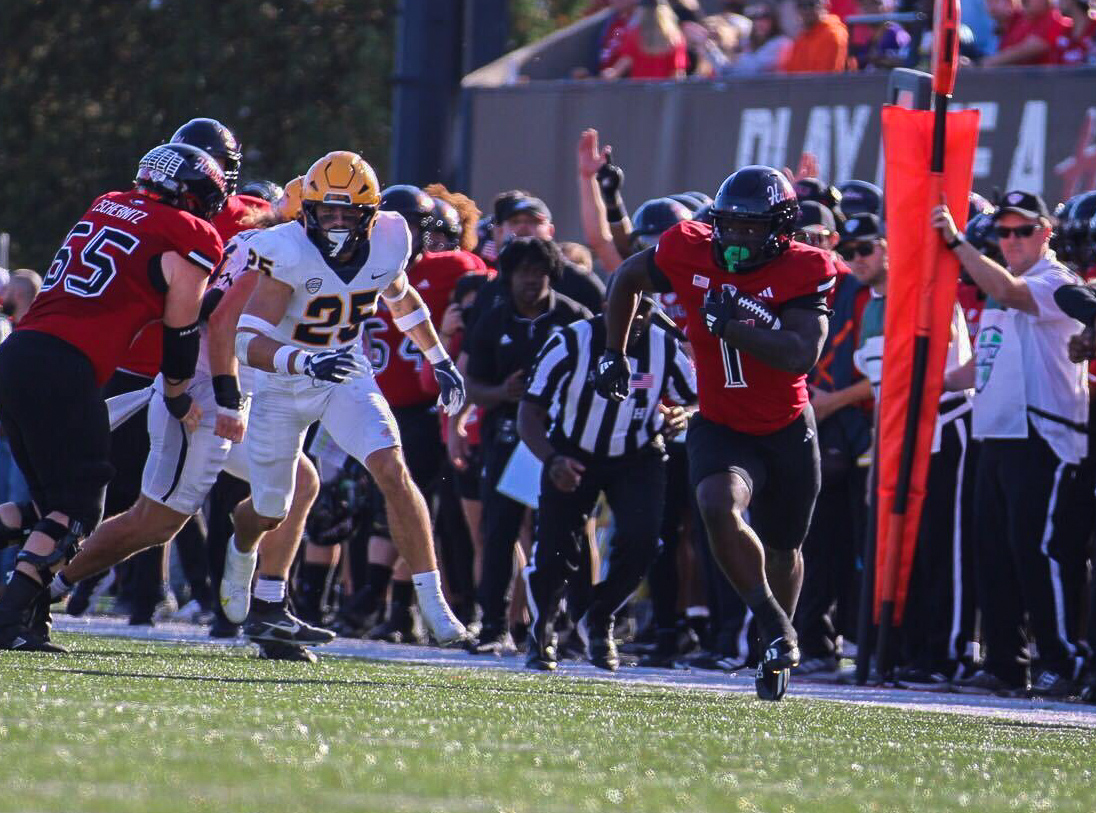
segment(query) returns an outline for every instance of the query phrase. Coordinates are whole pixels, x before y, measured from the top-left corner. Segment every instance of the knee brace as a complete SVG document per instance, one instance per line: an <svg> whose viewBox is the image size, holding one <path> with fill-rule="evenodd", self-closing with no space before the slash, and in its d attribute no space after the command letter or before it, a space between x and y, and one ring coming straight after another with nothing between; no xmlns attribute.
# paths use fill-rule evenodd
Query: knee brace
<svg viewBox="0 0 1096 813"><path fill-rule="evenodd" d="M20 522L18 527L9 527L0 522L0 549L12 544L20 544L24 541L40 518L37 510L33 502L24 502L15 504L20 513Z"/></svg>
<svg viewBox="0 0 1096 813"><path fill-rule="evenodd" d="M78 520L71 520L68 527L61 523L49 518L42 518L34 526L32 531L41 532L54 540L55 546L51 553L44 555L34 553L24 549L20 551L16 558L16 563L25 562L35 568L41 578L43 584L48 584L52 578L52 569L56 564L68 564L79 550L81 540L85 537L84 525Z"/></svg>

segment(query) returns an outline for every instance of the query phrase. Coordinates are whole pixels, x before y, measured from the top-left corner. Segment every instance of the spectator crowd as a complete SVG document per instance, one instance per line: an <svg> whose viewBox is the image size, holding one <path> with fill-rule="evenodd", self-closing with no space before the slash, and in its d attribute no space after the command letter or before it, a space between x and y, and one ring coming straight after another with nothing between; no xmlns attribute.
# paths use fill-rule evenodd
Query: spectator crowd
<svg viewBox="0 0 1096 813"><path fill-rule="evenodd" d="M407 343L384 307L364 324L363 341L382 392L395 410L412 476L429 501L447 598L461 620L478 633L468 648L488 657L523 650L534 627L529 667L549 668L565 657L587 657L600 667L700 668L730 672L758 662L750 614L712 558L689 484L682 435L697 402L684 314L672 293L643 299L629 354L636 357L630 401L614 404L593 392L591 365L606 342L600 317L606 290L620 264L681 221L708 221L712 201L704 192L675 190L631 208L625 203L625 173L589 129L577 143L578 201L552 201L581 209L584 243L557 242L550 205L525 189L500 193L484 216L474 201L441 185L387 187L380 207L403 215L414 241L408 277L429 305L440 337L468 380L469 405L452 417L440 412L430 364ZM1096 461L1091 454L1087 363L1096 356L1096 291L1082 282L1096 274L1096 191L1050 207L1037 195L1015 189L994 202L972 194L961 233L946 206L932 220L963 268L906 621L896 652L899 681L971 692L1067 697L1092 692L1096 597L1089 569L1096 518ZM822 455L822 488L804 549L806 578L794 621L803 655L797 674L833 678L856 649L857 613L869 540L875 403L879 391L888 264L883 190L857 179L831 186L806 161L793 178L800 205L794 239L831 253L840 273L830 295L829 337L809 382ZM406 643L425 641L409 570L391 541L383 500L367 472L319 430L305 444L321 483L294 571L290 594L299 617L347 636ZM688 4L617 2L600 63L610 75L684 75L696 51L718 72L816 66L823 57L838 70L850 53L872 61L892 59L908 41L899 27L883 22L867 40L850 37L824 0L798 3L805 33L789 40L774 6L729 4L717 21L687 19ZM69 615L110 608L143 625L168 617L208 624L213 637L239 634L214 600L231 528L230 510L246 493L246 484L222 472L202 513L174 548L118 565L112 578L85 580L67 600ZM22 268L2 275L0 340L17 324L42 284L38 273ZM0 438L0 502L26 500L26 487ZM1033 60L1045 25L1027 23L1027 35L1002 35L999 56L1013 49ZM275 184L255 182L241 190L277 204L284 194ZM860 0L860 12L880 13L880 0ZM551 494L551 511L538 515L538 500Z"/></svg>
<svg viewBox="0 0 1096 813"><path fill-rule="evenodd" d="M706 15L698 0L597 0L589 11L610 10L599 26L596 49L588 65L576 67L575 76L595 76L606 80L633 79L678 79L688 76L719 78L770 73L800 74L882 70L926 65L930 54L933 4L910 0L724 0L720 12ZM962 3L961 54L966 63L990 66L1015 65L1096 65L1096 3L1080 0L971 0Z"/></svg>

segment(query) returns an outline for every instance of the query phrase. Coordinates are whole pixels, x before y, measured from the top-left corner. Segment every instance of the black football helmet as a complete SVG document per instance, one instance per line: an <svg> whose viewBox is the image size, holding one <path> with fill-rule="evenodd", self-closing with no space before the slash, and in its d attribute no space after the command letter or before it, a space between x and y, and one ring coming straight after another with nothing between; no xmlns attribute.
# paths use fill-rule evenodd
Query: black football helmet
<svg viewBox="0 0 1096 813"><path fill-rule="evenodd" d="M703 192L694 190L690 190L682 193L697 200L701 206L709 205L714 201L710 196Z"/></svg>
<svg viewBox="0 0 1096 813"><path fill-rule="evenodd" d="M676 193L665 197L682 205L691 213L697 211L704 205L690 194L686 193Z"/></svg>
<svg viewBox="0 0 1096 813"><path fill-rule="evenodd" d="M840 203L842 197L841 193L836 187L824 183L816 178L806 177L795 182L794 187L799 202L814 201L826 207L832 211L836 209Z"/></svg>
<svg viewBox="0 0 1096 813"><path fill-rule="evenodd" d="M1091 264L1093 247L1090 238L1090 222L1096 214L1096 191L1079 195L1065 213L1065 217L1058 223L1059 240L1061 259L1079 266L1087 266Z"/></svg>
<svg viewBox="0 0 1096 813"><path fill-rule="evenodd" d="M463 229L459 213L453 206L443 199L433 197L434 207L424 240L425 247L431 252L450 251L459 247Z"/></svg>
<svg viewBox="0 0 1096 813"><path fill-rule="evenodd" d="M226 179L218 163L203 150L183 143L169 143L153 148L140 160L134 182L137 191L165 204L191 213L206 220L212 219L223 208L227 192Z"/></svg>
<svg viewBox="0 0 1096 813"><path fill-rule="evenodd" d="M692 214L687 207L672 197L664 197L649 200L640 205L632 216L633 229L630 235L638 250L656 245L661 234L678 223L692 218Z"/></svg>
<svg viewBox="0 0 1096 813"><path fill-rule="evenodd" d="M883 192L879 187L869 182L857 180L851 180L839 185L838 189L841 194L839 208L843 218L848 218L857 214L870 213L882 219L884 218L883 204Z"/></svg>
<svg viewBox="0 0 1096 813"><path fill-rule="evenodd" d="M434 212L434 200L425 191L414 185L399 184L387 187L382 191L380 207L381 211L391 211L399 213L407 221L408 225L424 231L428 228Z"/></svg>
<svg viewBox="0 0 1096 813"><path fill-rule="evenodd" d="M995 208L993 204L983 196L976 192L971 191L968 200L968 222L979 214L992 214Z"/></svg>
<svg viewBox="0 0 1096 813"><path fill-rule="evenodd" d="M738 170L722 183L712 204L712 246L716 264L734 273L749 272L780 255L790 245L799 209L795 192L787 178L777 169L761 165L751 165Z"/></svg>
<svg viewBox="0 0 1096 813"><path fill-rule="evenodd" d="M252 180L239 187L239 194L248 195L262 199L269 203L274 204L283 197L284 191L283 187L273 181L267 180Z"/></svg>
<svg viewBox="0 0 1096 813"><path fill-rule="evenodd" d="M242 154L240 145L236 137L226 126L212 118L195 118L182 126L171 137L170 142L185 144L201 149L222 162L227 186L227 195L236 194L237 184Z"/></svg>
<svg viewBox="0 0 1096 813"><path fill-rule="evenodd" d="M998 238L996 234L991 208L989 212L979 212L969 219L965 231L965 236L969 244L986 256L999 264L1004 265L1005 261L1000 251Z"/></svg>

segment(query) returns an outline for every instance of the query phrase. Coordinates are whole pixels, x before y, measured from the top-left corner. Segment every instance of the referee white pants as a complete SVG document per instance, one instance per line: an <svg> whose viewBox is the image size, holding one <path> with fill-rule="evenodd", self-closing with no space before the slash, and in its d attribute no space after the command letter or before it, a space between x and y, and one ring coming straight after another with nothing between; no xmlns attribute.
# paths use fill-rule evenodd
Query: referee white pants
<svg viewBox="0 0 1096 813"><path fill-rule="evenodd" d="M363 464L374 451L400 446L400 437L394 416L371 374L338 383L316 383L306 376L292 376L258 373L248 432L248 456L253 505L260 516L280 519L287 515L294 490L297 458L302 448L305 432L317 420L340 448Z"/></svg>

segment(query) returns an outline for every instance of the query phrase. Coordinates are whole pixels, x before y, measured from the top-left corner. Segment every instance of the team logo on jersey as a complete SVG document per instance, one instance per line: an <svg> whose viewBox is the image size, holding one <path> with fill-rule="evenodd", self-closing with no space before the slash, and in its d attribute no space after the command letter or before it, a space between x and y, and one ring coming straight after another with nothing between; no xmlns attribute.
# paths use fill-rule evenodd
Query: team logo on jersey
<svg viewBox="0 0 1096 813"><path fill-rule="evenodd" d="M309 294L316 294L322 286L323 280L320 278L310 278L304 285Z"/></svg>
<svg viewBox="0 0 1096 813"><path fill-rule="evenodd" d="M977 338L975 369L975 386L976 392L981 392L989 380L995 360L1003 344L1003 332L997 326L989 326L980 331Z"/></svg>

